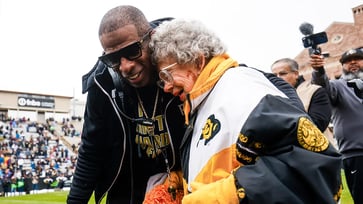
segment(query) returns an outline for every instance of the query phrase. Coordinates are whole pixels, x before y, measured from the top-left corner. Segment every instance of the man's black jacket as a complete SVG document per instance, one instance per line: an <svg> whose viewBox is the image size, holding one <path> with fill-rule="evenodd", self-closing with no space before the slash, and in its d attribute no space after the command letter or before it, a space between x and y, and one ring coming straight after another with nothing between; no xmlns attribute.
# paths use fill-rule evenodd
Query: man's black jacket
<svg viewBox="0 0 363 204"><path fill-rule="evenodd" d="M121 83L122 87L117 93L109 71L107 67L99 61L90 72L83 77L83 93L88 92L85 112L84 117L84 124L81 136L82 140L78 154L78 159L75 172L72 183L71 189L67 199L67 204L82 203L87 203L94 190L96 203L100 203L101 199L107 194L107 199L117 203L141 203L143 199L148 178L157 173L166 172L165 159L160 155L155 159L145 158L140 155L140 146L135 145L136 124L123 116L117 109L121 109L127 115L133 117L137 117L135 113L137 109L137 100L134 89L125 83ZM179 146L184 130L184 117L182 114L181 102L176 98L160 90L161 99L164 110L167 129L173 148L168 147L166 152L168 157L169 165L176 169L180 169ZM154 105L154 94L149 101ZM156 84L155 87L149 87L150 91L157 89ZM116 99L116 103L112 102Z"/></svg>

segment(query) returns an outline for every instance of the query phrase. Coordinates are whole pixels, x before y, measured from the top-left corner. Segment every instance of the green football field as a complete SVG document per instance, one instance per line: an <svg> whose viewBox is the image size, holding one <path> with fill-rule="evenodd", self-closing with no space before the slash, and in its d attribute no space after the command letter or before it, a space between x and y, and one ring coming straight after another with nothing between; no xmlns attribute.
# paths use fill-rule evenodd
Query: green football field
<svg viewBox="0 0 363 204"><path fill-rule="evenodd" d="M62 204L66 203L66 199L68 192L69 191L55 191L55 192L32 194L19 196L9 197L0 197L0 204ZM346 186L344 172L342 172L343 182L343 189L341 201L341 204L353 204L353 202ZM93 196L90 200L89 204L94 204L94 200ZM105 198L102 203L103 204L105 204Z"/></svg>
<svg viewBox="0 0 363 204"><path fill-rule="evenodd" d="M35 194L31 194L19 196L7 197L0 197L0 204L65 204L66 202L66 198L69 191L54 191L56 192L43 193ZM93 196L88 204L92 204L95 203ZM104 202L102 202L102 204L106 203L104 198Z"/></svg>

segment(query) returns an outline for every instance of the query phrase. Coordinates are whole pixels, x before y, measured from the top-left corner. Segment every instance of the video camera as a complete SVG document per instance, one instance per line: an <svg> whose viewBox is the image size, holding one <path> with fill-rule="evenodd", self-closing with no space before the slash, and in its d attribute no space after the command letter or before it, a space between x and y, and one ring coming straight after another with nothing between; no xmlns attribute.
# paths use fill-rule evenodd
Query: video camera
<svg viewBox="0 0 363 204"><path fill-rule="evenodd" d="M320 55L321 54L321 50L318 46L319 44L326 43L328 40L326 32L322 32L314 34L313 33L313 27L311 24L307 23L302 23L299 28L302 34L306 36L301 39L305 48L306 48L310 47L309 52L310 55L311 53Z"/></svg>

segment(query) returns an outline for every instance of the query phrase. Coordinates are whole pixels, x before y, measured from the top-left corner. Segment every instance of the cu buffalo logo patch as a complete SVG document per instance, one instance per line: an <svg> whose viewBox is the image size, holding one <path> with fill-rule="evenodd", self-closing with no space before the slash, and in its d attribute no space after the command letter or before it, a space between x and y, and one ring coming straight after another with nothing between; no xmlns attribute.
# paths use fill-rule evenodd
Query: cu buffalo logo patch
<svg viewBox="0 0 363 204"><path fill-rule="evenodd" d="M220 131L220 122L219 120L215 118L214 114L210 115L212 116L209 116L204 127L203 127L201 136L200 137L197 146L198 146L200 140L204 140L204 145L207 145L208 142L213 139L216 134Z"/></svg>
<svg viewBox="0 0 363 204"><path fill-rule="evenodd" d="M299 119L299 121L297 135L297 139L300 145L304 148L310 151L319 152L321 152L327 149L329 145L329 141L328 140L323 134L311 121L306 118L303 117Z"/></svg>

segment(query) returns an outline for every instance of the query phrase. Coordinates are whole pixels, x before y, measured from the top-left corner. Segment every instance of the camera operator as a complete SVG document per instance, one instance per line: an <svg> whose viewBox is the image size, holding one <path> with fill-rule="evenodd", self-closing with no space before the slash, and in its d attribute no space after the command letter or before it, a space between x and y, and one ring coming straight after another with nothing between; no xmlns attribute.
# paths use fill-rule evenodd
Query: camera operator
<svg viewBox="0 0 363 204"><path fill-rule="evenodd" d="M333 110L332 115L332 120L334 127L334 135L338 143L339 150L343 157L343 165L348 187L355 203L363 203L363 134L363 105L361 95L359 95L363 90L358 90L360 89L363 77L363 51L359 48L346 51L341 57L340 61L343 67L343 75L338 79L329 80L325 73L324 66L325 62L323 56L314 54L310 55L310 63L314 70L312 74L312 82L325 87L331 101Z"/></svg>

